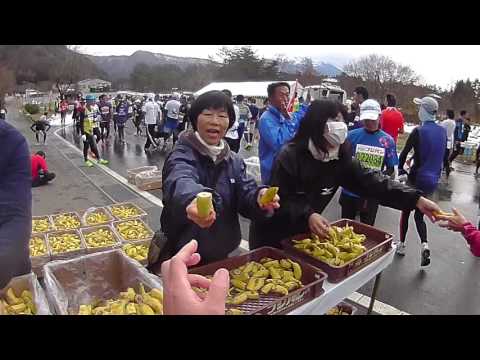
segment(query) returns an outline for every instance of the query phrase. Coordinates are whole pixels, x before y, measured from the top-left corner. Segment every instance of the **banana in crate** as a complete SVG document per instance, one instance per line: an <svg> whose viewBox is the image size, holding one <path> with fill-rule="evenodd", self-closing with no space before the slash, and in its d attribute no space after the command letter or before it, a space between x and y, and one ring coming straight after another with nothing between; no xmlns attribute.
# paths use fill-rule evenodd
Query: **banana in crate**
<svg viewBox="0 0 480 360"><path fill-rule="evenodd" d="M81 227L81 223L79 217L74 213L64 213L66 214L53 215L52 217L54 225L57 230L70 230L77 229Z"/></svg>
<svg viewBox="0 0 480 360"><path fill-rule="evenodd" d="M88 248L97 248L110 247L119 244L114 234L110 228L106 226L102 226L92 230L81 230L84 235L85 243Z"/></svg>
<svg viewBox="0 0 480 360"><path fill-rule="evenodd" d="M148 228L144 222L138 219L130 220L115 223L115 228L120 235L122 236L125 241L132 241L150 239L153 235L152 231Z"/></svg>
<svg viewBox="0 0 480 360"><path fill-rule="evenodd" d="M237 268L230 270L230 287L226 301L226 305L233 306L226 310L226 315L240 315L244 313L243 310L234 307L242 304L250 300L257 300L265 296L286 296L291 292L304 286L301 280L303 273L301 266L290 259L285 259L277 260L269 258L262 258L259 262L251 261ZM198 288L193 289L202 297L207 290Z"/></svg>
<svg viewBox="0 0 480 360"><path fill-rule="evenodd" d="M113 220L113 218L102 208L92 208L88 210L87 210L83 216L82 218L84 222L87 226L93 226L98 225L105 224Z"/></svg>
<svg viewBox="0 0 480 360"><path fill-rule="evenodd" d="M123 203L125 204L115 204L110 206L110 211L116 218L120 220L124 220L142 216L146 214L140 209L133 204L127 203Z"/></svg>
<svg viewBox="0 0 480 360"><path fill-rule="evenodd" d="M21 294L17 296L12 288L9 288L5 294L4 298L0 298L0 315L36 315L37 311L36 307L34 303L32 293L28 290L23 290Z"/></svg>
<svg viewBox="0 0 480 360"><path fill-rule="evenodd" d="M149 242L143 242L145 243L135 244L133 243L127 244L123 246L123 250L129 257L134 259L140 262L143 262L147 260L148 256L149 246Z"/></svg>
<svg viewBox="0 0 480 360"><path fill-rule="evenodd" d="M35 235L30 238L29 248L30 250L30 256L33 257L43 256L48 254L48 252L46 244L45 239L40 236L35 236Z"/></svg>
<svg viewBox="0 0 480 360"><path fill-rule="evenodd" d="M32 233L45 233L49 231L53 230L50 221L47 216L43 217L36 217L32 218Z"/></svg>
<svg viewBox="0 0 480 360"><path fill-rule="evenodd" d="M74 231L68 232L62 232L52 233L48 234L48 241L51 251L52 255L78 250L82 249L82 244L80 236L78 232Z"/></svg>
<svg viewBox="0 0 480 360"><path fill-rule="evenodd" d="M361 255L367 250L363 243L366 239L366 235L354 233L352 226L341 227L331 226L329 232L329 236L325 239L321 239L317 236L313 234L311 238L300 240L293 240L294 248L311 256L332 266L342 266Z"/></svg>
<svg viewBox="0 0 480 360"><path fill-rule="evenodd" d="M163 293L161 289L154 288L149 291L145 291L144 285L140 283L139 286L139 293L135 292L135 289L130 287L124 292L120 292L119 297L115 299L111 299L103 301L96 301L91 304L80 305L78 315L163 315Z"/></svg>

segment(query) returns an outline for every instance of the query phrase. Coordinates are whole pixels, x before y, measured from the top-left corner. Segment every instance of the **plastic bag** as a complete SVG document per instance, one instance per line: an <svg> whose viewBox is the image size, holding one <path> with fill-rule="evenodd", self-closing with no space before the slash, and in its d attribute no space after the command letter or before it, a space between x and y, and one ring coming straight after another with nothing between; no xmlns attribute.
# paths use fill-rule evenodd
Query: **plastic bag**
<svg viewBox="0 0 480 360"><path fill-rule="evenodd" d="M144 171L139 173L135 176L135 184L139 189L144 190L151 190L158 189L162 188L162 171L156 170L152 170L148 171Z"/></svg>
<svg viewBox="0 0 480 360"><path fill-rule="evenodd" d="M50 307L44 292L38 281L37 277L33 272L28 274L19 276L12 278L5 288L0 290L0 298L5 298L6 291L11 287L18 298L23 290L28 290L32 293L33 301L37 309L37 315L51 315Z"/></svg>
<svg viewBox="0 0 480 360"><path fill-rule="evenodd" d="M261 184L261 179L260 162L258 157L251 157L249 158L244 160L245 163L247 167L246 169L247 175L248 175L254 178L257 183L257 184Z"/></svg>
<svg viewBox="0 0 480 360"><path fill-rule="evenodd" d="M125 255L121 249L87 255L75 259L64 261L55 261L45 265L45 283L48 299L58 315L77 314L81 304L90 304L98 300L105 300L118 297L120 292L126 291L129 286L138 289L139 283L143 283L147 291L153 288L163 289L162 282L160 278L148 272L141 264Z"/></svg>
<svg viewBox="0 0 480 360"><path fill-rule="evenodd" d="M91 207L85 211L81 218L82 224L85 226L94 226L107 224L113 222L114 220L113 216L103 207ZM106 215L107 219L106 221L93 224L94 223L88 223L87 220L88 217L93 214L98 214L96 213L101 213Z"/></svg>

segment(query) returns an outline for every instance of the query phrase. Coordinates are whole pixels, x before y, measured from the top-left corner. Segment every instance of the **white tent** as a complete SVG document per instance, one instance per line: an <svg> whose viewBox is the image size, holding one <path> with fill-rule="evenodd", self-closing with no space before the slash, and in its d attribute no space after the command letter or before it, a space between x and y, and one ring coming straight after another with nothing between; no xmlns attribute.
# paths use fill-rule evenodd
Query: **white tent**
<svg viewBox="0 0 480 360"><path fill-rule="evenodd" d="M269 84L280 81L279 80L275 81L249 82L214 82L197 91L194 95L196 97L208 91L215 90L222 90L227 89L231 91L233 96L240 95L247 97L267 97L267 88ZM289 84L292 91L294 87L295 81L285 81ZM297 92L300 94L303 87L299 82Z"/></svg>

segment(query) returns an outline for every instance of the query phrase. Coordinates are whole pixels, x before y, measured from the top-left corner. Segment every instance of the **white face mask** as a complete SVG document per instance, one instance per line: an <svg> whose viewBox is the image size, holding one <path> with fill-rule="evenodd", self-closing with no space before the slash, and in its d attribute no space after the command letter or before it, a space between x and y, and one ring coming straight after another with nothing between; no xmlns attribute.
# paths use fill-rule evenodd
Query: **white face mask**
<svg viewBox="0 0 480 360"><path fill-rule="evenodd" d="M329 120L326 125L326 130L324 134L325 139L334 147L338 147L345 142L348 132L347 126L344 122L338 121L331 121Z"/></svg>

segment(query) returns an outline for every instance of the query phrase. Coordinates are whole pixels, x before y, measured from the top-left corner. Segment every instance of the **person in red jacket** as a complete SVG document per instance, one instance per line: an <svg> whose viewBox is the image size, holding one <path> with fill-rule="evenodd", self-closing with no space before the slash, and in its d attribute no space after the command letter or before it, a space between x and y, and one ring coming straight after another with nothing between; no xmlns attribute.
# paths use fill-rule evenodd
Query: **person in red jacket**
<svg viewBox="0 0 480 360"><path fill-rule="evenodd" d="M443 223L439 223L440 226L456 232L460 232L464 237L469 245L471 253L475 256L480 257L480 231L461 214L457 209L453 208L453 214L443 214L437 217L447 222Z"/></svg>
<svg viewBox="0 0 480 360"><path fill-rule="evenodd" d="M37 187L46 184L54 179L56 175L48 171L48 167L45 158L47 157L43 151L39 151L35 154L31 156L32 187Z"/></svg>
<svg viewBox="0 0 480 360"><path fill-rule="evenodd" d="M387 94L386 97L387 107L384 111L383 109L380 120L380 127L383 131L392 136L396 144L397 142L398 134L404 133L404 119L402 114L396 107L396 100L394 94Z"/></svg>

